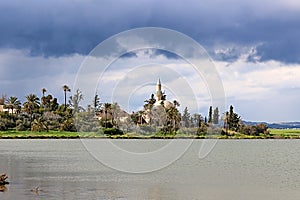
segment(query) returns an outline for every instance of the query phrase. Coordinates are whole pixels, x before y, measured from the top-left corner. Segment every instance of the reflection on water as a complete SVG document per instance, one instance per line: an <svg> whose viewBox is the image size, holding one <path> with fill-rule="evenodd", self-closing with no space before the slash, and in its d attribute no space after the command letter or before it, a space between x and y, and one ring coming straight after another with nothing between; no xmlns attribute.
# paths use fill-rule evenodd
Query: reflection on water
<svg viewBox="0 0 300 200"><path fill-rule="evenodd" d="M291 200L300 197L300 140L220 140L212 152L205 159L198 159L198 153L202 140L195 141L189 150L185 153L183 157L165 169L155 172L144 174L132 174L122 173L105 167L91 156L85 149L80 140L0 140L0 173L6 172L9 178L10 185L0 186L0 199L86 199L193 199L220 199L224 200L241 199L262 199L266 200L283 199ZM125 148L128 144L127 150L134 148L152 149L156 147L161 148L162 140L158 146L157 140L119 140L115 143Z"/></svg>

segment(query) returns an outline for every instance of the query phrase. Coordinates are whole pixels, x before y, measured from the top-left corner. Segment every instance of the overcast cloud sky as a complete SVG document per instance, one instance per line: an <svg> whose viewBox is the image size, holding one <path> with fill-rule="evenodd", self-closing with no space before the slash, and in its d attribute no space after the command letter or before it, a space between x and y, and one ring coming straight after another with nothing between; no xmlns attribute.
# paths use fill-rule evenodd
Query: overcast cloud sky
<svg viewBox="0 0 300 200"><path fill-rule="evenodd" d="M0 4L0 94L14 95L23 100L25 95L32 92L40 95L42 87L46 87L50 93L58 97L61 103L63 95L61 87L64 84L73 85L77 72L86 55L99 43L115 34L129 29L148 26L168 28L184 33L204 46L213 60L223 82L226 98L226 106L233 104L240 115L246 120L275 122L284 121L300 121L299 105L300 95L300 2L296 0L259 0L221 0L149 1L137 0L129 1L61 0L29 0L25 2L20 0L2 0ZM170 64L173 59L162 53L160 61ZM122 62L130 59L124 57ZM144 55L136 54L137 58Z"/></svg>

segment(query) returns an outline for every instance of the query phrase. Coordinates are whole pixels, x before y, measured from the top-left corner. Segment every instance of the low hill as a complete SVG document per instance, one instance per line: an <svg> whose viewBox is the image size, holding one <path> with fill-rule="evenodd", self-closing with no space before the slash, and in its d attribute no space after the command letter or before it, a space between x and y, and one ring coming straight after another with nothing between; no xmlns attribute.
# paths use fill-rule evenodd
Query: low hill
<svg viewBox="0 0 300 200"><path fill-rule="evenodd" d="M283 122L275 123L259 122L243 121L244 124L249 125L256 125L260 123L262 123L266 124L269 128L280 129L300 129L300 122Z"/></svg>

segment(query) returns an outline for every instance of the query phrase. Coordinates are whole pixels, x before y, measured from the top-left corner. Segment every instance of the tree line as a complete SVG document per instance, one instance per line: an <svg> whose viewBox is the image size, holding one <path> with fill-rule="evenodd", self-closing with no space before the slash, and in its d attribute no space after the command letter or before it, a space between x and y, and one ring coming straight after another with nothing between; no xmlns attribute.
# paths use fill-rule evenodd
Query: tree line
<svg viewBox="0 0 300 200"><path fill-rule="evenodd" d="M186 106L181 115L178 109L180 103L174 99L173 106L164 108L164 117L159 119L155 118L159 112L155 114L153 107L155 99L153 94L150 99L145 100L144 110L139 111L128 114L122 110L117 103L101 103L100 98L97 93L91 101L91 104L84 108L79 103L85 98L79 88L71 95L67 99L67 94L72 91L67 85L63 85L62 89L64 96L64 100L63 104L59 104L57 98L47 93L47 88L41 88L42 95L40 99L36 94L30 94L26 96L26 101L22 103L17 97L13 96L7 98L3 95L0 99L0 104L9 112L0 112L0 130L4 131L10 129L14 129L18 131L47 131L51 130L64 131L96 132L102 129L111 133L120 134L124 132L137 131L143 133L160 131L165 134L170 133L175 133L180 129L193 134L204 135L211 131L220 131L221 134L229 136L238 132L248 135L268 134L268 127L264 124L259 124L255 126L245 125L239 115L235 113L232 104L225 113L220 113L219 108L210 106L208 110L208 117L199 113L190 113ZM146 124L145 118L147 114L151 119ZM158 125L161 129L157 130Z"/></svg>
<svg viewBox="0 0 300 200"><path fill-rule="evenodd" d="M46 88L41 88L42 95L40 98L35 94L30 94L25 97L25 102L21 103L18 97L13 96L6 98L3 94L0 100L0 104L2 108L7 110L7 112L0 112L0 130L15 129L18 131L29 131L27 130L36 131L61 130L62 131L74 131L76 130L72 123L73 111L75 107L76 110L76 100L72 99L76 96L76 92L72 97L71 95L68 103L67 100L67 93L72 91L67 85L63 85L62 90L64 94L64 103L59 105L57 98L52 96L51 94L46 94L47 90Z"/></svg>
<svg viewBox="0 0 300 200"><path fill-rule="evenodd" d="M214 108L211 105L208 110L208 117L202 115L198 113L190 114L187 107L184 109L182 117L183 126L191 128L197 127L197 134L205 134L209 132L215 134L219 132L223 135L232 136L237 133L241 133L247 135L251 135L256 136L262 134L266 135L269 134L268 127L266 124L262 123L255 125L248 125L244 124L241 117L234 111L234 107L230 104L229 110L224 113L220 114L218 107Z"/></svg>

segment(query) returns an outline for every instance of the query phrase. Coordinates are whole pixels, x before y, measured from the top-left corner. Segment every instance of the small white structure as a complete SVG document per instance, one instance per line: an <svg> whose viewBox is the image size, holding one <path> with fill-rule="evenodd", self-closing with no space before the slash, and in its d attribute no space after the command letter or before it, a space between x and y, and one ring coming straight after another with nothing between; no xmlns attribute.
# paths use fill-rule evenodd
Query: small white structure
<svg viewBox="0 0 300 200"><path fill-rule="evenodd" d="M10 114L14 114L18 111L16 109L12 109L14 110L6 108L5 109L5 105L0 105L0 112L5 112Z"/></svg>

